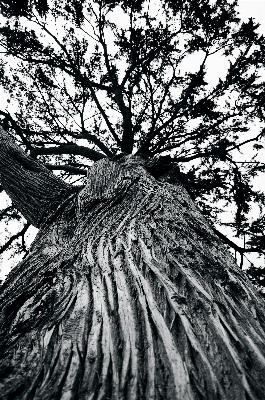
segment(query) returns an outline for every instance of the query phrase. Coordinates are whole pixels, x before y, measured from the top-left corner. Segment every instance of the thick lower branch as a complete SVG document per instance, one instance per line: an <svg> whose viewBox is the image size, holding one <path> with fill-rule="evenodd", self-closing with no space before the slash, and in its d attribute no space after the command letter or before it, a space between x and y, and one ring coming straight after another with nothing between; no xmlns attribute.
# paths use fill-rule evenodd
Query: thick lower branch
<svg viewBox="0 0 265 400"><path fill-rule="evenodd" d="M10 197L15 206L32 225L39 227L44 220L76 189L67 184L57 177L38 161L26 155L23 151L15 142L9 134L0 126L0 180L3 188Z"/></svg>

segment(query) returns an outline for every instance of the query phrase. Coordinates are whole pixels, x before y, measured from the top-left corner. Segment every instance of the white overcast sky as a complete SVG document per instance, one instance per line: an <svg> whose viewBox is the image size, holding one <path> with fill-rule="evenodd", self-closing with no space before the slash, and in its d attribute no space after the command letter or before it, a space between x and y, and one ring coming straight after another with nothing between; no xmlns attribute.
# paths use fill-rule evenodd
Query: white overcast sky
<svg viewBox="0 0 265 400"><path fill-rule="evenodd" d="M259 32L265 35L265 17L264 19L265 11L265 0L239 0L239 4L238 9L243 20L248 20L248 18L253 17L260 25ZM15 260L10 262L6 257L0 257L0 279L4 277L9 271L11 266L14 264ZM4 110L5 106L2 102L6 103L6 102L1 95L2 99L0 97L0 108ZM4 207L4 204L0 205L0 209ZM237 243L242 246L242 241ZM4 243L4 240L1 240L0 243ZM1 229L0 225L0 237L1 235ZM254 257L247 257L252 259ZM1 197L0 200L1 203Z"/></svg>
<svg viewBox="0 0 265 400"><path fill-rule="evenodd" d="M265 22L264 18L265 8L265 0L239 0L239 11L243 19L247 19L251 17L255 18L257 22L261 24L260 30L261 29L263 30L262 31L265 35Z"/></svg>

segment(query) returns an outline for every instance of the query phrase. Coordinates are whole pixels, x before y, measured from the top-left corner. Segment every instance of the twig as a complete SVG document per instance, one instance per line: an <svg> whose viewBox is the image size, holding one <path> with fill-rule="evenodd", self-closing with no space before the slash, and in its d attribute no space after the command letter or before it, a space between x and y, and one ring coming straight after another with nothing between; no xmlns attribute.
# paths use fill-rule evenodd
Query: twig
<svg viewBox="0 0 265 400"><path fill-rule="evenodd" d="M1 254L6 250L7 250L10 245L17 239L22 236L22 238L30 226L31 225L30 223L26 223L22 229L22 230L18 232L18 233L14 235L1 247L0 248L0 254Z"/></svg>

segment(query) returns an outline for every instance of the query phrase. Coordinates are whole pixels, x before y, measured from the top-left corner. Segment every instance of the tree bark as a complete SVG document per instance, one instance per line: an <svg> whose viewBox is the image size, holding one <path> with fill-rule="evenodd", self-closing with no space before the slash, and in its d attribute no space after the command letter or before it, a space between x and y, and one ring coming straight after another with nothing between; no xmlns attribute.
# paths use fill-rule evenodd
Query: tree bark
<svg viewBox="0 0 265 400"><path fill-rule="evenodd" d="M19 147L8 133L0 126L0 180L3 187L12 200L14 204L21 212L30 224L38 227L62 204L67 197L76 192L76 188L69 185L57 177L39 162L30 157Z"/></svg>
<svg viewBox="0 0 265 400"><path fill-rule="evenodd" d="M149 399L187 400L204 399L263 400L265 392L265 321L264 302L196 207L183 187L158 181L145 168L145 162L139 157L128 156L116 161L100 160L92 167L85 187L65 201L58 211L43 222L29 254L9 275L1 290L0 385L1 399L50 400ZM55 184L55 200L58 192Z"/></svg>

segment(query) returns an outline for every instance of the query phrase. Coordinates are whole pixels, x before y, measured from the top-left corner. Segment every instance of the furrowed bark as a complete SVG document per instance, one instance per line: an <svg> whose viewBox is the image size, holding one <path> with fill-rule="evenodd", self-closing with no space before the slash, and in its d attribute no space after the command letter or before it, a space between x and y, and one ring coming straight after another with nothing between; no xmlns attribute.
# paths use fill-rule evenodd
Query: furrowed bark
<svg viewBox="0 0 265 400"><path fill-rule="evenodd" d="M2 186L12 200L16 207L32 225L39 227L42 222L62 204L62 203L74 190L72 186L68 185L52 173L39 162L25 154L15 142L9 134L0 126L0 181Z"/></svg>
<svg viewBox="0 0 265 400"><path fill-rule="evenodd" d="M63 399L96 400L103 399L136 400L140 399L197 400L205 399L214 400L263 400L265 391L265 320L264 303L195 206L182 186L158 181L147 172L144 161L139 157L127 156L115 161L101 160L90 169L86 187L67 201L52 220L42 226L29 254L11 273L2 287L0 321L1 330L0 345L0 391L2 399L42 400Z"/></svg>

